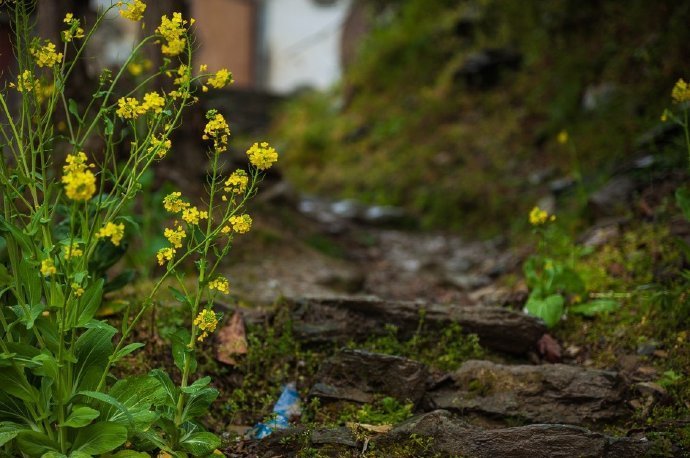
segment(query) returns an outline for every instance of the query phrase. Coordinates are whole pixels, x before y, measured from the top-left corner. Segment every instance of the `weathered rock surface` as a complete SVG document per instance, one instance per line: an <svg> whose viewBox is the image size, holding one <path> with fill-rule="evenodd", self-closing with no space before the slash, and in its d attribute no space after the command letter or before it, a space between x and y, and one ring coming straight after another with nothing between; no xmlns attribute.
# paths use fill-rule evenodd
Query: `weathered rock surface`
<svg viewBox="0 0 690 458"><path fill-rule="evenodd" d="M485 361L468 361L435 388L428 392L428 400L431 408L468 412L475 412L488 417L515 417L532 422L577 424L609 420L625 414L620 391L621 380L615 372L588 369L560 364L535 366L525 365L508 366Z"/></svg>
<svg viewBox="0 0 690 458"><path fill-rule="evenodd" d="M546 330L541 321L527 315L506 308L485 306L468 306L425 304L417 302L395 301L387 301L372 297L345 297L341 298L309 298L293 301L292 319L294 332L299 339L314 343L357 341L385 333L385 324L393 324L399 328L402 336L411 336L418 326L420 309L425 309L425 325L431 329L438 329L453 323L459 323L466 332L477 334L481 344L491 349L514 354L522 354L534 348L536 343Z"/></svg>
<svg viewBox="0 0 690 458"><path fill-rule="evenodd" d="M498 457L529 458L588 457L625 458L646 456L650 449L650 441L625 438L616 438L592 432L583 428L554 424L541 424L488 430L471 426L453 417L448 411L438 410L412 418L401 424L386 435L375 440L375 447L383 448L402 443L413 434L431 438L429 454L436 453L467 458L494 458Z"/></svg>
<svg viewBox="0 0 690 458"><path fill-rule="evenodd" d="M393 397L403 402L410 401L416 404L421 400L425 392L425 385L429 374L425 365L416 361L401 357L356 350L344 349L322 363L316 376L317 381L312 388L308 396L334 400L343 400L364 403L370 403L374 401L374 394L380 394Z"/></svg>

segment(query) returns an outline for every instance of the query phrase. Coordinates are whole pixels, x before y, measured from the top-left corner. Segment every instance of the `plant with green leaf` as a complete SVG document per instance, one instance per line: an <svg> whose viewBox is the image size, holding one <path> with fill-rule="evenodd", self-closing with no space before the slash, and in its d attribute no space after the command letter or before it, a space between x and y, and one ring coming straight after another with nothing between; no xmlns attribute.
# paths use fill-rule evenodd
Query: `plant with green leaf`
<svg viewBox="0 0 690 458"><path fill-rule="evenodd" d="M277 160L277 152L266 143L254 144L247 152L250 165L224 178L221 174L230 131L223 115L211 110L203 135L209 144L208 196L195 206L175 192L164 199L163 205L177 220L163 232L169 244L157 253L158 264L166 268L141 303L127 306L117 328L95 318L106 292L122 285L122 278L110 278L107 272L137 233L137 226L127 210L141 190L140 181L172 148L170 134L180 125L183 111L197 99L193 95L200 82L218 89L233 82L228 70L192 76L191 21L176 13L163 17L155 33L140 40L120 70L103 69L94 95L82 106L66 97L75 67L94 33L112 11L131 21L141 21L146 5L139 0L121 1L99 12L92 27L85 31L81 20L69 14L65 17L60 50L55 43L33 37L30 2L4 2L2 8L11 16L18 67L17 77L0 95L0 140L3 156L0 168L0 373L0 446L4 455L33 457L142 456L157 452L175 456L207 456L221 443L199 421L218 394L207 377L196 377L195 351L218 324L219 316L211 310L215 294L228 293L230 283L216 272L222 259L228 254L234 237L249 230L252 219L244 213L247 202L255 193L263 172ZM160 288L171 281L178 281L182 290L174 290L189 319L189 328L176 332L170 345L181 382L178 386L163 370L118 380L110 371L116 363L145 345L128 339L154 302ZM146 46L160 46L164 64L131 88L124 80L124 71ZM170 77L172 90L166 92L154 89L155 81ZM193 289L184 279L186 266L195 269Z"/></svg>
<svg viewBox="0 0 690 458"><path fill-rule="evenodd" d="M557 325L566 311L587 316L614 310L619 306L617 301L609 299L595 299L583 302L588 293L585 282L578 270L578 261L590 252L587 248L576 245L572 240L556 223L556 215L549 215L546 210L534 207L530 213L529 220L538 239L537 252L526 260L523 266L523 270L530 292L525 307L526 312L543 320L549 328Z"/></svg>

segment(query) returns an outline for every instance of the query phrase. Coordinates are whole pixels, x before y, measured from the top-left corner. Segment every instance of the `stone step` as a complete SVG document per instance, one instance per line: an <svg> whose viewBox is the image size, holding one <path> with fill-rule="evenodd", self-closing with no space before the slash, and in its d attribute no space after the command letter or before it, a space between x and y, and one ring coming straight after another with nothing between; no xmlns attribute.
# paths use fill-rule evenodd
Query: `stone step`
<svg viewBox="0 0 690 458"><path fill-rule="evenodd" d="M416 331L420 317L420 309L424 310L426 328L431 331L438 330L453 323L460 324L465 332L477 334L482 345L490 349L517 355L523 354L535 348L536 343L546 330L542 321L525 314L502 307L486 306L469 306L430 304L407 301L391 301L369 296L359 297L310 298L289 300L292 311L293 329L296 337L306 342L317 343L360 341L386 333L385 325L392 324L399 328L401 337L409 337Z"/></svg>

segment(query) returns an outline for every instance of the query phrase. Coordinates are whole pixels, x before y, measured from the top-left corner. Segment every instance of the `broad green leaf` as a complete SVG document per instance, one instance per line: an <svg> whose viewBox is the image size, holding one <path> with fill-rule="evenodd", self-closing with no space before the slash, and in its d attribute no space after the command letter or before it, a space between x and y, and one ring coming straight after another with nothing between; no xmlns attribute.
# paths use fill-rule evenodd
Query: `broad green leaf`
<svg viewBox="0 0 690 458"><path fill-rule="evenodd" d="M620 306L618 301L610 299L598 299L575 305L570 307L569 311L576 314L581 314L587 316L594 316L598 314L617 310Z"/></svg>
<svg viewBox="0 0 690 458"><path fill-rule="evenodd" d="M183 440L180 444L183 450L190 453L195 456L204 456L211 453L220 446L220 439L212 433L208 432L198 432L190 435Z"/></svg>
<svg viewBox="0 0 690 458"><path fill-rule="evenodd" d="M686 220L690 222L690 190L685 187L679 187L676 191L675 195L676 199L676 204L681 210Z"/></svg>
<svg viewBox="0 0 690 458"><path fill-rule="evenodd" d="M35 431L22 431L16 436L17 444L17 448L25 454L33 457L36 456L41 456L50 452L59 452L60 448L58 443L42 433Z"/></svg>
<svg viewBox="0 0 690 458"><path fill-rule="evenodd" d="M110 458L150 458L150 455L148 453L131 450L121 450L116 453L111 455L110 454Z"/></svg>
<svg viewBox="0 0 690 458"><path fill-rule="evenodd" d="M122 445L127 439L127 428L121 425L107 422L100 422L79 430L72 446L73 451L81 452L92 455L103 454L111 451Z"/></svg>
<svg viewBox="0 0 690 458"><path fill-rule="evenodd" d="M152 377L156 378L160 382L163 389L164 395L163 402L170 407L176 407L178 395L179 388L174 384L167 373L160 369L154 369L148 374Z"/></svg>
<svg viewBox="0 0 690 458"><path fill-rule="evenodd" d="M89 407L85 406L76 406L72 408L72 411L69 416L61 426L65 426L75 428L81 428L86 426L89 424L100 415L99 411Z"/></svg>
<svg viewBox="0 0 690 458"><path fill-rule="evenodd" d="M124 416L122 412L112 408L105 413L105 417L108 421L125 425L129 425L137 430L146 430L158 415L150 409L152 405L162 403L165 396L164 389L158 379L146 375L144 376L138 376L118 381L111 389L109 394L126 408L129 414L129 418ZM130 418L133 422L133 425L130 424Z"/></svg>
<svg viewBox="0 0 690 458"><path fill-rule="evenodd" d="M131 343L120 349L112 358L112 362L114 363L133 352L140 348L144 347L146 345L142 343Z"/></svg>
<svg viewBox="0 0 690 458"><path fill-rule="evenodd" d="M183 412L183 421L189 421L207 412L209 407L219 394L218 390L211 388L204 388L193 394L189 395L185 402Z"/></svg>
<svg viewBox="0 0 690 458"><path fill-rule="evenodd" d="M27 429L19 424L7 421L2 421L4 422L0 422L0 447L16 437L19 433Z"/></svg>
<svg viewBox="0 0 690 458"><path fill-rule="evenodd" d="M184 388L181 388L182 392L188 394L192 394L196 393L205 387L209 385L211 381L211 377L207 376L199 379L190 385Z"/></svg>
<svg viewBox="0 0 690 458"><path fill-rule="evenodd" d="M14 278L9 272L6 266L5 265L0 263L0 288L4 287L11 284L13 282Z"/></svg>
<svg viewBox="0 0 690 458"><path fill-rule="evenodd" d="M125 406L120 402L118 400L107 394L95 391L81 391L74 396L82 396L96 400L108 405L114 407L120 411L128 420L128 424L133 425L134 421L131 415ZM100 410L104 410L107 408L105 407Z"/></svg>
<svg viewBox="0 0 690 458"><path fill-rule="evenodd" d="M23 369L18 369L22 372L19 372L12 367L4 367L0 369L0 380L2 380L2 385L0 389L10 395L29 403L34 404L38 402L39 394L37 389L29 383Z"/></svg>
<svg viewBox="0 0 690 458"><path fill-rule="evenodd" d="M188 299L186 295L177 289L169 285L169 289L174 298L180 302L181 303L186 305L191 306L191 304Z"/></svg>
<svg viewBox="0 0 690 458"><path fill-rule="evenodd" d="M135 280L137 273L134 269L126 269L115 277L107 282L104 287L104 293L106 293L118 290L131 283Z"/></svg>
<svg viewBox="0 0 690 458"><path fill-rule="evenodd" d="M78 308L77 327L84 327L95 315L102 301L104 279L99 279L88 287L78 301Z"/></svg>
<svg viewBox="0 0 690 458"><path fill-rule="evenodd" d="M180 371L184 371L185 364L189 364L189 368L191 372L195 372L197 365L193 351L189 348L188 344L190 340L190 333L186 330L180 330L171 336L173 359L175 364Z"/></svg>
<svg viewBox="0 0 690 458"><path fill-rule="evenodd" d="M77 339L74 351L77 361L74 374L74 385L79 390L89 390L95 388L113 350L112 339L116 331L114 328L93 328L88 330Z"/></svg>
<svg viewBox="0 0 690 458"><path fill-rule="evenodd" d="M37 263L33 262L26 258L23 258L20 262L18 268L18 273L21 279L20 284L24 292L25 298L30 304L38 304L41 302L43 293L40 274Z"/></svg>
<svg viewBox="0 0 690 458"><path fill-rule="evenodd" d="M547 327L551 328L558 324L564 311L564 298L560 295L557 294L542 298L531 295L526 303L525 308L530 315L540 318L544 321Z"/></svg>
<svg viewBox="0 0 690 458"><path fill-rule="evenodd" d="M70 98L68 101L68 112L75 116L75 117L81 124L82 120L79 115L79 111L77 102L73 99Z"/></svg>
<svg viewBox="0 0 690 458"><path fill-rule="evenodd" d="M24 230L20 229L12 224L2 216L0 216L0 232L8 235L5 238L8 243L10 239L17 243L21 249L22 253L26 255L34 253L34 245L31 238Z"/></svg>
<svg viewBox="0 0 690 458"><path fill-rule="evenodd" d="M41 314L45 309L45 304L41 303L38 303L24 306L20 305L15 305L11 307L13 311L21 323L28 329L32 329L35 321Z"/></svg>

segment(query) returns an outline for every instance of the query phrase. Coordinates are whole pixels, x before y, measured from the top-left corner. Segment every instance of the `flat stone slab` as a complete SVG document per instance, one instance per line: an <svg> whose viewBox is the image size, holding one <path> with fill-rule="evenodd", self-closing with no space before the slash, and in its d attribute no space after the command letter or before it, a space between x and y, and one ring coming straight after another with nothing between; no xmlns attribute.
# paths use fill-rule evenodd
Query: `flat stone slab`
<svg viewBox="0 0 690 458"><path fill-rule="evenodd" d="M436 409L445 409L462 412L474 412L490 417L515 417L532 422L578 424L610 420L624 415L626 411L621 401L621 381L616 372L587 369L562 364L544 365L501 365L486 361L474 361L466 362L446 380L427 393L430 407Z"/></svg>
<svg viewBox="0 0 690 458"><path fill-rule="evenodd" d="M454 418L449 411L437 410L410 419L400 424L386 435L374 440L375 447L379 449L403 443L414 434L418 437L429 437L430 453L437 453L443 456L461 456L465 458L494 458L501 457L524 458L601 458L623 458L642 457L650 453L651 443L645 440L612 437L590 431L580 427L555 424L539 424L517 427L494 429L485 429L471 426L461 420Z"/></svg>
<svg viewBox="0 0 690 458"><path fill-rule="evenodd" d="M429 374L426 366L419 362L402 357L357 350L344 349L324 361L321 365L315 378L317 381L310 390L309 397L318 397L323 399L352 401L362 403L373 403L376 394L394 397L403 403L409 401L415 404L419 403L425 393L426 382Z"/></svg>
<svg viewBox="0 0 690 458"><path fill-rule="evenodd" d="M536 343L546 330L543 322L526 314L501 307L487 306L470 306L427 304L416 302L383 300L373 297L338 297L334 298L305 298L292 301L292 309L293 329L296 337L304 341L315 343L362 341L373 336L386 334L385 325L392 324L398 327L403 338L413 335L419 323L421 309L425 310L425 324L428 330L438 330L453 323L460 324L465 332L477 334L482 345L491 349L512 354L523 354L535 348Z"/></svg>

